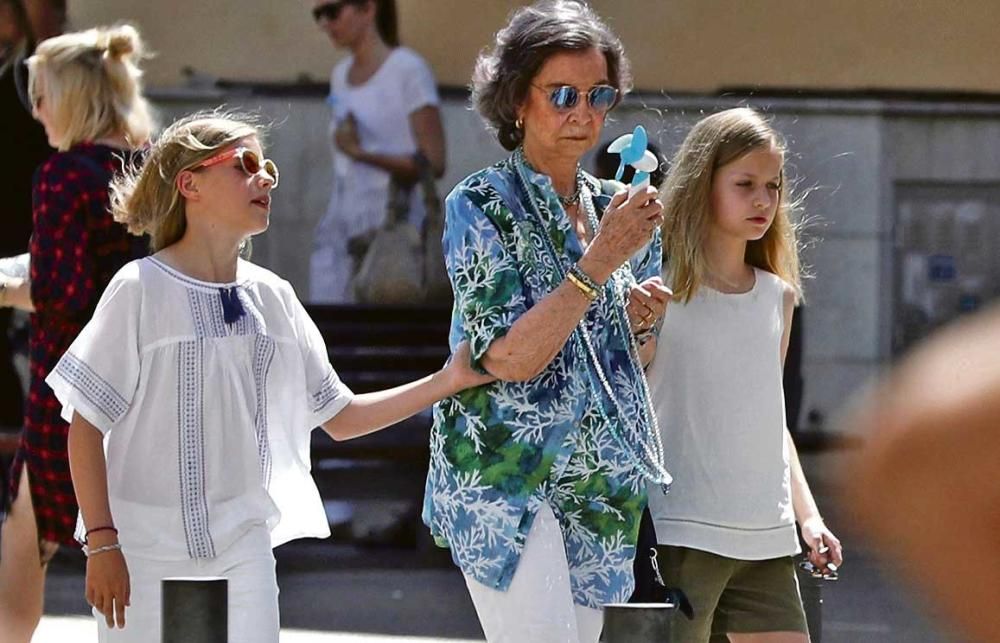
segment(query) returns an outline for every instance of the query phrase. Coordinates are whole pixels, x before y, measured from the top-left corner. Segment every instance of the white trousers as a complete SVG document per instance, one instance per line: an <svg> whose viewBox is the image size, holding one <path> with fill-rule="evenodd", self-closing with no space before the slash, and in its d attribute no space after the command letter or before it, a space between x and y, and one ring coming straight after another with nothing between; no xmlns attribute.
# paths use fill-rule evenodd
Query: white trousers
<svg viewBox="0 0 1000 643"><path fill-rule="evenodd" d="M601 610L573 604L569 573L562 534L557 520L548 504L543 504L535 517L510 587L506 592L488 587L466 575L466 581L488 643L596 643L601 635L603 614Z"/></svg>
<svg viewBox="0 0 1000 643"><path fill-rule="evenodd" d="M228 579L228 630L230 643L277 643L279 634L278 597L274 559L267 527L255 526L214 559L174 561L155 561L125 554L130 576L131 592L130 606L125 610L125 629L108 629L104 616L95 610L100 643L158 643L161 639L161 580L166 577L224 577Z"/></svg>

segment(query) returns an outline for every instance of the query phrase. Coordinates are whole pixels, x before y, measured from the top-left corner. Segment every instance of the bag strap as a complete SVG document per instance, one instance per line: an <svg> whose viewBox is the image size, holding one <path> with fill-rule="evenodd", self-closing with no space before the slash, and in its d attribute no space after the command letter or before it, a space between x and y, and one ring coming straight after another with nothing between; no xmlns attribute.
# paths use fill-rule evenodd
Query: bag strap
<svg viewBox="0 0 1000 643"><path fill-rule="evenodd" d="M428 216L434 211L434 216L440 216L440 199L437 190L437 185L429 159L419 149L414 156L419 172L419 181L423 194L423 198Z"/></svg>
<svg viewBox="0 0 1000 643"><path fill-rule="evenodd" d="M389 191L387 203L387 215L385 224L390 227L405 221L409 212L412 190L417 183L422 191L427 217L441 217L440 200L437 190L436 182L430 162L424 154L418 150L412 157L417 166L418 176L415 183L404 183L390 175Z"/></svg>
<svg viewBox="0 0 1000 643"><path fill-rule="evenodd" d="M386 216L382 227L387 228L392 228L406 220L409 212L411 187L403 184L395 176L390 175L386 205Z"/></svg>

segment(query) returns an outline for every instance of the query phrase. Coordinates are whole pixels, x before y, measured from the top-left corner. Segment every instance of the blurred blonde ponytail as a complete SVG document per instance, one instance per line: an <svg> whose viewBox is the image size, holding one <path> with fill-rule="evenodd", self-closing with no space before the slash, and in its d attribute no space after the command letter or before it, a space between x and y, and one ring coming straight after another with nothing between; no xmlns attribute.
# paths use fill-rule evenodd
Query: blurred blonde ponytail
<svg viewBox="0 0 1000 643"><path fill-rule="evenodd" d="M142 75L139 62L145 55L144 44L136 28L127 23L61 35L41 42L29 61L29 91L35 101L43 95L51 123L56 132L58 148L63 151L81 142L123 136L131 148L138 148L147 144L153 133L154 121L151 108L143 96Z"/></svg>

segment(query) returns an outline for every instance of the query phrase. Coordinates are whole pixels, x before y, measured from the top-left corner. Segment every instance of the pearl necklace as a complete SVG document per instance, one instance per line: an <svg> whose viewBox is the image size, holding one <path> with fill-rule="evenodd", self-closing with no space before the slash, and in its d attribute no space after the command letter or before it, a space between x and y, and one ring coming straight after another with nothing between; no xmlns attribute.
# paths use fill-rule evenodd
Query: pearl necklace
<svg viewBox="0 0 1000 643"><path fill-rule="evenodd" d="M673 479L664 466L664 452L656 415L652 408L648 384L639 363L638 348L635 337L629 330L623 297L614 295L625 291L624 269L614 271L600 295L602 300L607 295L609 283L612 287L611 304L614 316L611 323L617 323L619 331L629 338L628 347L629 362L634 376L641 384L641 394L644 402L642 412L645 417L632 423L627 422L627 415L615 395L595 349L584 318L573 331L571 338L579 354L587 354L596 372L603 391L597 390L592 378L587 378L602 420L611 431L612 435L643 477L659 485L666 494ZM525 161L522 148L518 148L513 159L517 174L529 199L533 214L540 225L547 250L561 279L565 279L566 271L554 246L525 172ZM589 190L584 180L579 180L578 186L584 210L595 235L599 224ZM612 422L600 400L602 392L610 400L624 429L624 434L618 430L617 423Z"/></svg>

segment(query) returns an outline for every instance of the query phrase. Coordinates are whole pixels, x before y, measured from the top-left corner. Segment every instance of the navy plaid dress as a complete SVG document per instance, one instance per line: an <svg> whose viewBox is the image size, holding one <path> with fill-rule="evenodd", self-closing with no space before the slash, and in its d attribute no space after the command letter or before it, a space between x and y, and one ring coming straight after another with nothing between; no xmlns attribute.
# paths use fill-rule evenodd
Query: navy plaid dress
<svg viewBox="0 0 1000 643"><path fill-rule="evenodd" d="M17 496L22 467L27 465L40 539L75 546L73 536L78 510L70 475L67 447L68 424L60 418L61 406L44 380L89 319L108 282L126 262L147 254L146 240L128 234L124 226L114 221L109 211L108 188L112 175L132 160L134 154L85 142L49 158L36 172L33 190L33 233L30 245L31 265L31 296L36 311L32 313L29 344L30 382L22 435L9 477L11 499Z"/></svg>

